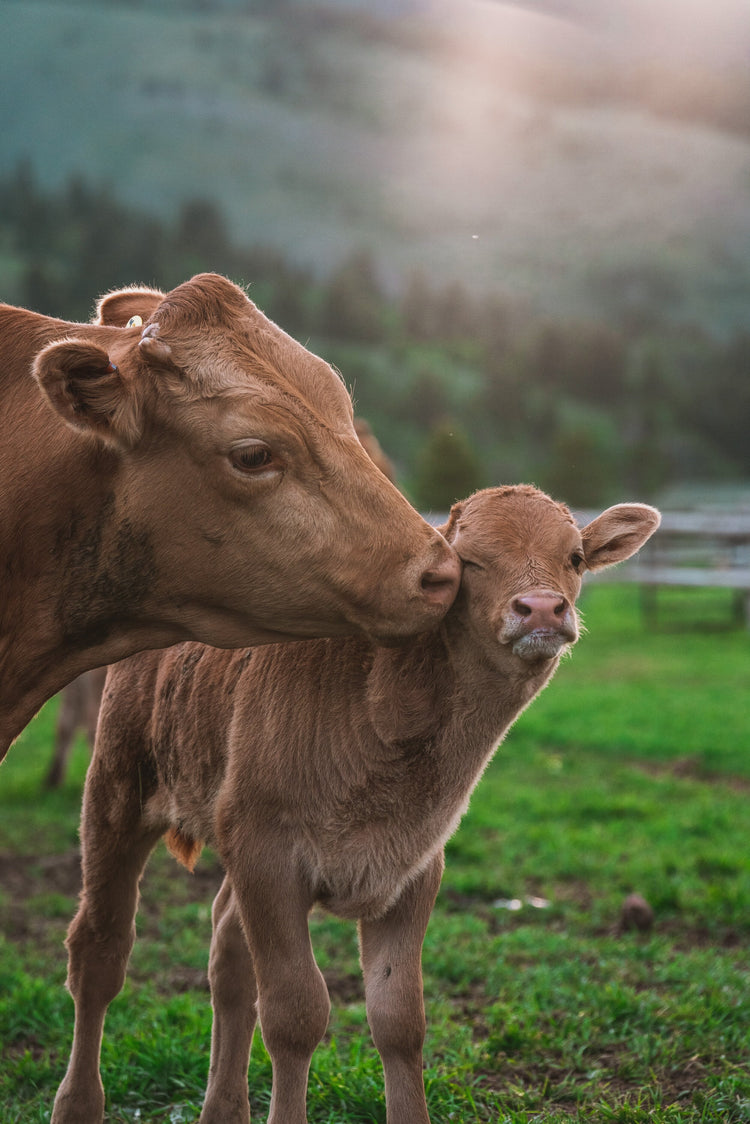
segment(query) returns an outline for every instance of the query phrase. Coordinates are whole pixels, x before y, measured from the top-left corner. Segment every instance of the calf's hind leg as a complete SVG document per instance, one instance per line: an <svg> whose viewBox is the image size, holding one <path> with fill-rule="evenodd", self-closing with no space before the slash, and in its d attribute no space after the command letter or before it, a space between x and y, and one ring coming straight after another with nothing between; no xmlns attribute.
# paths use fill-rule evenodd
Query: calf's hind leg
<svg viewBox="0 0 750 1124"><path fill-rule="evenodd" d="M248 1094L248 1071L249 1057L256 1020L257 991L252 961L229 878L225 879L213 904L213 933L209 963L209 972L213 1009L213 1020L209 1079L200 1124L248 1124L250 1117Z"/></svg>
<svg viewBox="0 0 750 1124"><path fill-rule="evenodd" d="M68 1069L55 1099L51 1124L99 1124L104 1115L104 1093L99 1070L102 1034L107 1007L121 989L134 939L139 881L148 858L162 831L143 827L140 811L138 765L133 761L134 783L130 787L120 774L116 778L97 755L89 770L84 795L81 832L83 887L79 909L69 929L66 943L69 951L68 987L75 1002L75 1029Z"/></svg>

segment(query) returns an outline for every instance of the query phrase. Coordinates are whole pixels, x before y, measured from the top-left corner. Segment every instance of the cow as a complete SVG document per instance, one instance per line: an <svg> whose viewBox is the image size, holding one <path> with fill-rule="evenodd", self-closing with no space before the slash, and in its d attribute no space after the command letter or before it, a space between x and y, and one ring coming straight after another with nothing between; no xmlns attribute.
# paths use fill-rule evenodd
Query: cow
<svg viewBox="0 0 750 1124"><path fill-rule="evenodd" d="M443 852L491 755L513 721L547 683L580 631L575 605L585 570L598 571L632 555L658 527L659 513L644 504L617 504L580 530L567 508L529 485L483 490L453 507L443 531L464 564L461 590L438 630L396 647L382 647L364 638L340 638L228 653L193 644L135 656L109 671L82 814L83 892L68 934L68 985L75 1001L76 1023L69 1067L55 1100L52 1124L102 1121L104 1097L98 1066L106 1008L123 983L134 936L139 880L149 855L161 835L184 865L192 869L205 841L217 850L227 875L214 903L209 975L214 1013L209 1079L200 1124L248 1124L247 1068L256 1016L274 1067L269 1124L304 1124L308 1067L329 1020L329 998L310 946L307 915L316 902L340 917L358 921L368 1021L384 1067L388 1124L429 1124L421 1071L425 1028L420 949L443 871Z"/></svg>
<svg viewBox="0 0 750 1124"><path fill-rule="evenodd" d="M354 433L351 399L339 375L265 317L238 286L216 274L200 274L167 293L140 287L118 291L99 302L97 324L74 324L0 304L0 582L0 757L44 701L85 670L117 661L143 648L159 648L190 639L225 648L359 632L388 643L436 626L459 588L460 565L453 551L374 467Z"/></svg>
<svg viewBox="0 0 750 1124"><path fill-rule="evenodd" d="M94 744L99 706L106 676L106 668L97 668L82 674L64 687L61 693L57 719L53 752L45 779L45 787L52 789L59 787L65 779L74 738L79 729L86 737L91 749ZM355 432L368 455L389 480L396 482L394 466L383 450L367 419L354 416ZM106 310L107 322L126 322L130 308L126 303L123 310L116 304Z"/></svg>

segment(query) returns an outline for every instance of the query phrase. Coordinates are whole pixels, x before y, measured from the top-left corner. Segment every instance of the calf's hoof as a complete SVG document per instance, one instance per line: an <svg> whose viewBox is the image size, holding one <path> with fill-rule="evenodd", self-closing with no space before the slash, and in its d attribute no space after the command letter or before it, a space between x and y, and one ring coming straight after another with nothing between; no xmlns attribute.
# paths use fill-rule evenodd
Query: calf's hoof
<svg viewBox="0 0 750 1124"><path fill-rule="evenodd" d="M56 1095L50 1124L99 1124L103 1121L105 1101L103 1088L99 1080L98 1087L94 1087L83 1092L79 1090L72 1090L65 1078Z"/></svg>

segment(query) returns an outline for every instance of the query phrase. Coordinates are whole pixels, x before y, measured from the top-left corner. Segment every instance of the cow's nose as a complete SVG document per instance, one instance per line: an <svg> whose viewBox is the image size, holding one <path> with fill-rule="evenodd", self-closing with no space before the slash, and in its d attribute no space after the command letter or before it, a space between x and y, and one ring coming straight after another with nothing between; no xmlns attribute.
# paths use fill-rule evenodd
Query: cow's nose
<svg viewBox="0 0 750 1124"><path fill-rule="evenodd" d="M531 593L524 596L515 598L512 603L513 611L525 620L530 628L559 628L569 606L568 600L561 595L544 591Z"/></svg>
<svg viewBox="0 0 750 1124"><path fill-rule="evenodd" d="M424 598L432 603L449 608L456 596L459 587L461 575L461 564L459 558L452 551L443 557L434 565L422 573L420 585Z"/></svg>

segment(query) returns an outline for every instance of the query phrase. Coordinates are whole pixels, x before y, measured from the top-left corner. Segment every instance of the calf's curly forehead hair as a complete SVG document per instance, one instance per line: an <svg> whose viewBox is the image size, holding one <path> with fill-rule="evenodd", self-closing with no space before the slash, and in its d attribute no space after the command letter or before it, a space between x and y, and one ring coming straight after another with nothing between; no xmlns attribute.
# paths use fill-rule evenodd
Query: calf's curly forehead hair
<svg viewBox="0 0 750 1124"><path fill-rule="evenodd" d="M577 528L576 521L566 505L553 499L533 485L510 485L497 489L484 489L453 505L448 522L443 529L443 534L450 543L454 540L464 520L480 505L484 517L471 522L471 538L481 545L484 531L488 549L497 543L497 526L492 526L487 518L491 515L507 524L508 534L525 534L538 530L542 522L553 512L563 521Z"/></svg>

